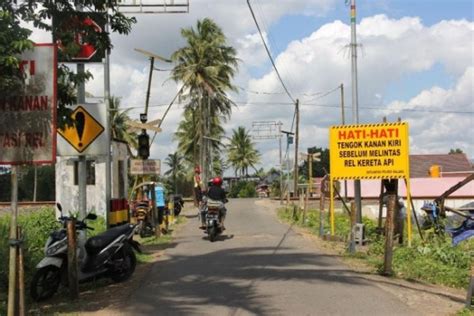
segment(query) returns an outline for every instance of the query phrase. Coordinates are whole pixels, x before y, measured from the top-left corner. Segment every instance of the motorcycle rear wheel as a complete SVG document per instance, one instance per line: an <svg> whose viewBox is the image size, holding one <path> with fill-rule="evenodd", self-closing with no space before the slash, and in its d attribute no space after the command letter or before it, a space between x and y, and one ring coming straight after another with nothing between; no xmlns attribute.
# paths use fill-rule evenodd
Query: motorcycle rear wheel
<svg viewBox="0 0 474 316"><path fill-rule="evenodd" d="M217 227L214 225L212 225L209 229L209 238L211 242L214 242L216 240L217 236Z"/></svg>
<svg viewBox="0 0 474 316"><path fill-rule="evenodd" d="M136 257L134 252L129 244L125 243L121 250L116 254L114 256L113 260L114 268L109 271L109 275L112 280L116 282L122 282L126 280L131 277L135 270L136 266Z"/></svg>
<svg viewBox="0 0 474 316"><path fill-rule="evenodd" d="M60 268L50 265L45 267L44 267L37 270L31 282L30 290L30 294L34 301L42 301L51 298L56 292L60 284L61 278Z"/></svg>

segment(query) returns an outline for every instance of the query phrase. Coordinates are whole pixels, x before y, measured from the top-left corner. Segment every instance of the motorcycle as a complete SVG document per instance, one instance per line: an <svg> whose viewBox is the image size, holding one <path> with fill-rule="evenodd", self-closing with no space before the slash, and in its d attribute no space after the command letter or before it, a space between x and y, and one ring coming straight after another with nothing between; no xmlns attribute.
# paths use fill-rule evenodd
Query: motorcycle
<svg viewBox="0 0 474 316"><path fill-rule="evenodd" d="M153 231L154 229L152 224L151 223L151 211L148 202L139 202L136 207L135 212L135 213L137 220L137 230L141 238L147 237L153 235Z"/></svg>
<svg viewBox="0 0 474 316"><path fill-rule="evenodd" d="M224 207L224 203L220 201L216 201L209 199L204 199L205 215L205 221L206 225L205 227L205 231L208 235L211 242L213 242L217 239L218 235L223 232L223 228L221 224L221 218L220 209Z"/></svg>
<svg viewBox="0 0 474 316"><path fill-rule="evenodd" d="M178 217L181 212L184 205L184 201L181 195L175 195L174 197L173 195L174 207L174 215Z"/></svg>
<svg viewBox="0 0 474 316"><path fill-rule="evenodd" d="M140 252L139 243L133 240L135 225L126 224L114 227L96 236L86 239L86 230L94 230L86 224L86 220L94 220L98 217L94 214L88 214L85 219L76 221L77 244L78 278L79 282L84 282L106 276L117 282L121 282L130 278L136 268L136 257L133 249ZM68 278L67 269L68 243L66 227L69 217L63 215L61 206L58 202L57 206L62 216L58 218L63 227L51 233L45 244L45 256L36 266L37 270L32 278L30 292L31 297L36 301L46 300L54 295L58 289L60 284L67 286Z"/></svg>

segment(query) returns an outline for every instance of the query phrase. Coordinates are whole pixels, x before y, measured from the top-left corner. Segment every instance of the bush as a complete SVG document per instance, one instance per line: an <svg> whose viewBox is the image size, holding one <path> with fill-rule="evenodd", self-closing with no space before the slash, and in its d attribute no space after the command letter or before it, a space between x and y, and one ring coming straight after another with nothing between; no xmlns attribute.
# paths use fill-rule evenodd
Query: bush
<svg viewBox="0 0 474 316"><path fill-rule="evenodd" d="M234 198L240 198L255 197L257 196L255 183L251 182L245 181L240 181L235 184L233 184L229 193L229 197Z"/></svg>
<svg viewBox="0 0 474 316"><path fill-rule="evenodd" d="M58 229L60 225L57 220L54 208L46 207L39 210L24 214L19 215L18 220L18 225L22 228L24 239L24 256L25 284L27 288L34 273L36 265L44 256L44 244L52 231ZM9 239L10 215L0 217L0 258L3 258L0 261L0 293L8 293L9 256L9 250L8 241ZM90 221L88 225L96 229L93 231L89 231L88 235L95 235L105 230L105 219L99 216L96 221ZM7 298L0 295L0 314L2 314L2 306L6 303L2 302Z"/></svg>
<svg viewBox="0 0 474 316"><path fill-rule="evenodd" d="M418 236L414 235L411 248L402 245L394 247L392 268L397 276L407 279L413 279L460 288L466 287L469 281L471 261L471 257L474 253L474 239L466 241L455 247L451 246L451 238L447 237L443 239L437 238L423 244ZM380 271L383 267L383 263L385 247L385 237L376 234L377 222L364 217L366 238L370 241L366 253L358 253L352 256L362 259ZM298 210L295 213L292 207L279 209L278 214L283 220L310 228L315 235L319 233L320 214L318 210L307 211L307 221L302 225L302 212ZM349 224L349 216L345 213L335 213L335 235L346 239L350 231ZM324 211L324 233L330 232L328 212Z"/></svg>

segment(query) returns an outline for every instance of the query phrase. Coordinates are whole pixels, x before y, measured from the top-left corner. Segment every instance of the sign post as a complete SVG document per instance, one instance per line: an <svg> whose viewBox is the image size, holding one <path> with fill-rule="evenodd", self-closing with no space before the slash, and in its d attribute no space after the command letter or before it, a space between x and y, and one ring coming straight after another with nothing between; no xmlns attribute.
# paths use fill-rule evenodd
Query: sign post
<svg viewBox="0 0 474 316"><path fill-rule="evenodd" d="M18 212L18 180L19 164L51 163L55 162L56 150L56 67L57 61L56 46L52 44L36 44L32 50L25 51L20 57L20 68L24 76L24 85L22 91L4 91L0 97L0 164L7 165L12 165L11 172L11 218L9 240L10 251L9 268L8 315L15 315L17 271L23 268L17 266L18 255L21 244L18 234L17 222ZM25 289L23 284L19 284L19 290ZM20 302L24 293L19 293ZM19 260L20 266L23 260Z"/></svg>
<svg viewBox="0 0 474 316"><path fill-rule="evenodd" d="M411 216L409 183L410 178L409 173L409 158L408 125L405 121L397 123L370 124L364 125L344 125L331 127L330 132L330 164L331 170L330 174L331 184L330 188L332 193L333 188L332 183L333 180L345 180L352 179L356 180L367 179L396 179L403 178L407 180L407 218L408 240L409 246L411 246ZM334 222L333 218L334 208L333 202L331 202L331 233L334 234ZM331 201L333 196L331 192Z"/></svg>

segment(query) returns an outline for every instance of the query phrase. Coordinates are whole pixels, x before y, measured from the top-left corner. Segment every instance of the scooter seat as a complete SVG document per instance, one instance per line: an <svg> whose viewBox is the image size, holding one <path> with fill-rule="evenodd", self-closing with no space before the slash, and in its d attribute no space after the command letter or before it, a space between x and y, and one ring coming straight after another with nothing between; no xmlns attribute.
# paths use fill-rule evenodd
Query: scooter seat
<svg viewBox="0 0 474 316"><path fill-rule="evenodd" d="M121 235L124 234L129 235L133 230L134 226L129 224L124 224L110 229L96 236L90 238L86 241L85 246L86 251L90 254L96 254L102 250L114 240Z"/></svg>

